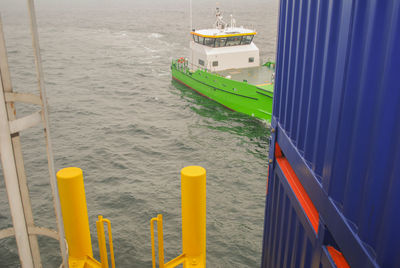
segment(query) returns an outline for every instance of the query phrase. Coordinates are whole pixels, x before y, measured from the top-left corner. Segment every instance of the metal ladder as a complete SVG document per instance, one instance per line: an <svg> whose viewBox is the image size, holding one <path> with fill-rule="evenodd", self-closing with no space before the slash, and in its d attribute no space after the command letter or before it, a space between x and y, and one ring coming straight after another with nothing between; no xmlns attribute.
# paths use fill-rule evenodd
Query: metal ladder
<svg viewBox="0 0 400 268"><path fill-rule="evenodd" d="M60 249L63 261L60 267L68 268L68 256L65 238L59 197L57 187L50 135L46 95L44 84L35 12L33 0L27 0L30 19L32 40L35 59L37 81L38 85L39 95L13 92L12 84L8 66L7 54L1 18L0 19L0 137L0 147L1 161L8 198L13 225L11 228L0 230L0 239L15 236L21 265L21 267L33 267L38 268L42 267L37 235L41 235L53 238L59 241ZM19 133L24 130L40 124L43 129L46 145L49 174L58 231L36 226L34 221L23 160L20 138ZM38 105L38 110L27 116L20 118L16 118L15 102L19 102Z"/></svg>

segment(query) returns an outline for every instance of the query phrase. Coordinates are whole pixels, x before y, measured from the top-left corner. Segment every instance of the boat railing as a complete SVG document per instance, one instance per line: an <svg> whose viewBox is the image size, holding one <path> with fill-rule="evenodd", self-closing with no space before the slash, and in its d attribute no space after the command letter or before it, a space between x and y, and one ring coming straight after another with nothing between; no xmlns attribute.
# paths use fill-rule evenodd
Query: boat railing
<svg viewBox="0 0 400 268"><path fill-rule="evenodd" d="M176 69L186 72L191 72L191 73L198 69L199 69L206 72L212 72L211 70L202 66L190 63L189 63L188 59L179 60L183 58L180 58L180 59L172 61L172 65L175 66Z"/></svg>

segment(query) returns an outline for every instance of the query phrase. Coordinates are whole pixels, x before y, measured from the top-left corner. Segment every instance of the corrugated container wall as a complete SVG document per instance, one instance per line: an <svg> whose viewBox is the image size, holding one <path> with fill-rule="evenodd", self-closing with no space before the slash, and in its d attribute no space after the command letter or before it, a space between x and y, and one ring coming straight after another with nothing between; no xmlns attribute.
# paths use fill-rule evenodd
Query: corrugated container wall
<svg viewBox="0 0 400 268"><path fill-rule="evenodd" d="M400 0L282 0L280 6L275 89L270 158L275 160L270 164L266 209L262 267L368 267L400 267Z"/></svg>

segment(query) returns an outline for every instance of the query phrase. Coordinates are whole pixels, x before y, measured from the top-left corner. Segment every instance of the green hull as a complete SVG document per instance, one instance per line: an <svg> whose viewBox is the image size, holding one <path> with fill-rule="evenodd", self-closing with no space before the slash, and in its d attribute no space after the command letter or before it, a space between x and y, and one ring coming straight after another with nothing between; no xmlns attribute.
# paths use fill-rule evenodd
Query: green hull
<svg viewBox="0 0 400 268"><path fill-rule="evenodd" d="M190 88L202 95L213 100L230 109L239 112L268 121L269 123L271 119L273 100L273 85L264 86L262 87L249 84L245 82L240 82L222 77L217 74L198 69L194 72L189 71L188 68L174 61L171 66L172 74L173 79Z"/></svg>

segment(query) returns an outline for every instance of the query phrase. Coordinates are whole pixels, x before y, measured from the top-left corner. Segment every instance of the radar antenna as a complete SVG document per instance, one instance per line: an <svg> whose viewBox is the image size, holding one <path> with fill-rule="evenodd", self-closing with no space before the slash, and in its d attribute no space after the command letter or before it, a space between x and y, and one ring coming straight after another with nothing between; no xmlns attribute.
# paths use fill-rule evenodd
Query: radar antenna
<svg viewBox="0 0 400 268"><path fill-rule="evenodd" d="M236 20L234 19L232 13L230 16L230 24L227 26L231 28L235 28L236 26Z"/></svg>
<svg viewBox="0 0 400 268"><path fill-rule="evenodd" d="M223 20L222 12L220 11L219 7L216 7L216 16L217 20L216 20L215 24L214 24L217 29L221 30L225 29L226 25L226 24Z"/></svg>

